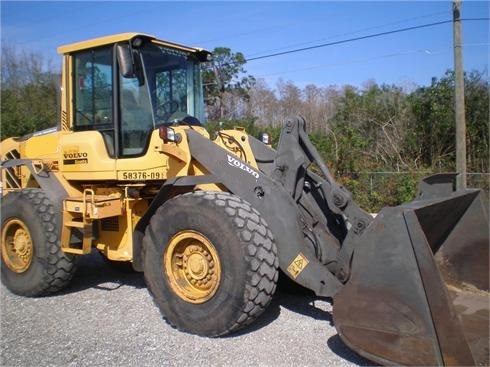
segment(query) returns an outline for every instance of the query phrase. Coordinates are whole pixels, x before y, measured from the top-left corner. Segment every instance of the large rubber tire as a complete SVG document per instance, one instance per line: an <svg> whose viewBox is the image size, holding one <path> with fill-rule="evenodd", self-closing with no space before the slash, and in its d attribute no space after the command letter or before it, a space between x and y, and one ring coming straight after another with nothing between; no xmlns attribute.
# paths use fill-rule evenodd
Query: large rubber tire
<svg viewBox="0 0 490 367"><path fill-rule="evenodd" d="M249 324L263 312L274 294L278 277L278 263L276 246L271 232L259 213L243 200L229 193L197 191L173 198L160 207L153 216L147 228L143 242L144 250L144 272L146 283L156 303L168 323L182 331L209 337L221 336L237 330Z"/></svg>
<svg viewBox="0 0 490 367"><path fill-rule="evenodd" d="M1 203L2 217L1 270L1 281L13 293L24 296L42 296L56 292L64 288L72 278L76 268L77 256L63 253L60 247L59 234L59 227L57 223L54 209L51 202L43 191L39 189L32 188L10 193L3 198Z"/></svg>

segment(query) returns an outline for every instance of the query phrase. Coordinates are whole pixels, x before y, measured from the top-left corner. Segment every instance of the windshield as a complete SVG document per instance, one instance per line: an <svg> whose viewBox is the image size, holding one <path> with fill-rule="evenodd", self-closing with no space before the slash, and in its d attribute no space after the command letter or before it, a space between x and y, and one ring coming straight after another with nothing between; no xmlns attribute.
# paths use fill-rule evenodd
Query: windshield
<svg viewBox="0 0 490 367"><path fill-rule="evenodd" d="M200 65L191 53L175 49L152 43L148 43L140 49L142 57L144 70L146 75L155 124L166 123L180 120L187 115L195 116L199 121L203 121L204 113L200 72Z"/></svg>

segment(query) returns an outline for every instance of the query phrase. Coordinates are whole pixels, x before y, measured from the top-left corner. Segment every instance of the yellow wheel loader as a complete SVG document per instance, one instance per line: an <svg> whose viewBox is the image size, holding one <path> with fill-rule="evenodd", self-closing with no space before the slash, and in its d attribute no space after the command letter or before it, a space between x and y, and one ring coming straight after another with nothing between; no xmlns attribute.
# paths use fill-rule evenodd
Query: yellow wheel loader
<svg viewBox="0 0 490 367"><path fill-rule="evenodd" d="M180 330L208 337L225 335L253 322L265 310L275 291L280 270L296 283L333 302L333 317L338 334L349 347L376 363L411 365L488 365L489 326L488 213L482 191L474 189L455 190L453 174L430 176L421 182L419 196L411 203L384 209L374 218L356 205L348 191L336 182L307 136L305 120L295 116L284 123L277 150L249 135L242 129L220 130L211 138L201 124L204 116L200 64L212 60L209 52L160 40L145 34L128 33L86 41L58 48L63 57L61 117L57 127L17 138L9 138L1 143L2 199L1 280L11 292L26 296L41 296L66 288L75 270L77 258L96 249L110 261L130 263L135 270L143 272L147 286L167 322Z"/></svg>

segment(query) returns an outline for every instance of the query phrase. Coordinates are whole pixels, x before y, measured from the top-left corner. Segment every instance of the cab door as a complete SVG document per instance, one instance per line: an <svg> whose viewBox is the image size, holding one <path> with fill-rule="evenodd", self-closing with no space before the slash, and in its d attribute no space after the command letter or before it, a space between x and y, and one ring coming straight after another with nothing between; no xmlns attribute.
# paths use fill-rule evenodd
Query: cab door
<svg viewBox="0 0 490 367"><path fill-rule="evenodd" d="M62 157L61 168L67 179L84 180L100 180L115 179L116 136L117 116L114 97L117 87L114 81L114 68L113 45L109 45L75 52L70 55L69 62L70 83L69 92L72 102L70 130L60 136L60 148Z"/></svg>
<svg viewBox="0 0 490 367"><path fill-rule="evenodd" d="M119 91L118 95L120 116L119 143L119 149L116 164L117 175L119 180L130 181L160 180L164 178L164 169L167 159L159 151L161 141L155 128L151 98L150 96L155 89L150 87L148 79L141 74L127 77L120 74L118 78ZM135 65L141 61L136 53ZM142 65L136 65L139 70L143 69Z"/></svg>

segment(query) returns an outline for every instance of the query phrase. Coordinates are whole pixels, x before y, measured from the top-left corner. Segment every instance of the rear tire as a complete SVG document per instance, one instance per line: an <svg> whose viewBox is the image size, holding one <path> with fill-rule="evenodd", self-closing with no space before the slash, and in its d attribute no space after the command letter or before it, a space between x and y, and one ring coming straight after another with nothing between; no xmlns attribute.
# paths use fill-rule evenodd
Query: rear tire
<svg viewBox="0 0 490 367"><path fill-rule="evenodd" d="M199 191L179 196L169 200L155 212L147 228L143 243L145 253L144 258L144 273L146 282L155 302L168 322L177 329L195 334L212 337L223 335L237 330L253 321L263 312L273 296L278 278L278 263L276 246L267 225L258 212L242 199L228 193Z"/></svg>
<svg viewBox="0 0 490 367"><path fill-rule="evenodd" d="M32 188L10 193L2 199L1 207L2 211L1 266L1 281L13 293L24 296L42 296L61 290L70 282L76 269L76 256L64 253L60 248L59 231L54 209L51 202L43 191L39 189Z"/></svg>

